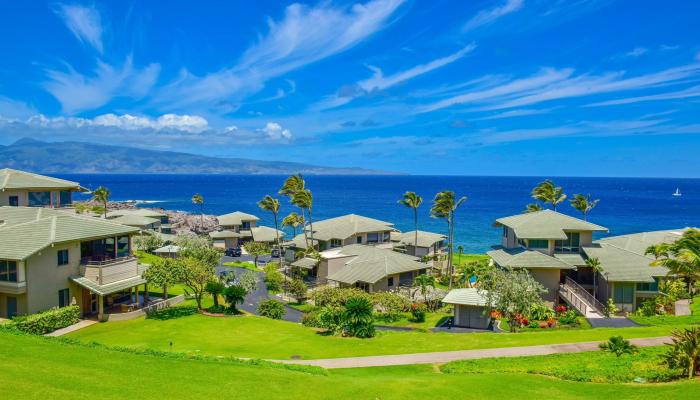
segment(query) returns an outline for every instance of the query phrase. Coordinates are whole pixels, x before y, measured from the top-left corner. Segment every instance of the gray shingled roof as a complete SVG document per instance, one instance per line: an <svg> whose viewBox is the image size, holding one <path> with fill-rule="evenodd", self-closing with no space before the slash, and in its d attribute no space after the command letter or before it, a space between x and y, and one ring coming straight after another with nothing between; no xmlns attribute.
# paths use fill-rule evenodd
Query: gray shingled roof
<svg viewBox="0 0 700 400"><path fill-rule="evenodd" d="M44 208L16 207L0 207L0 237L0 259L23 260L35 253L53 244L81 240L86 240L104 237L136 233L138 229L103 219L78 215L74 213Z"/></svg>
<svg viewBox="0 0 700 400"><path fill-rule="evenodd" d="M109 221L125 225L137 227L143 227L151 225L160 223L160 219L153 218L140 215L132 214L128 214L109 219Z"/></svg>
<svg viewBox="0 0 700 400"><path fill-rule="evenodd" d="M244 221L258 221L259 219L256 215L249 214L238 211L226 214L216 217L219 225L225 226L229 226L242 225Z"/></svg>
<svg viewBox="0 0 700 400"><path fill-rule="evenodd" d="M0 191L11 189L31 189L76 190L85 190L76 182L70 181L37 174L8 168L0 169Z"/></svg>
<svg viewBox="0 0 700 400"><path fill-rule="evenodd" d="M71 276L70 279L79 285L99 295L105 295L114 293L139 285L147 283L147 281L140 276L133 277L119 281L105 285L99 285L87 278L80 276Z"/></svg>
<svg viewBox="0 0 700 400"><path fill-rule="evenodd" d="M107 218L114 218L129 215L134 215L146 217L159 219L164 216L167 216L167 214L152 210L148 209L137 208L135 209L127 209L115 210L107 213Z"/></svg>
<svg viewBox="0 0 700 400"><path fill-rule="evenodd" d="M540 252L521 248L517 248L507 249L499 246L486 253L491 257L497 265L504 267L533 269L537 268L552 269L575 269L575 267L563 261Z"/></svg>
<svg viewBox="0 0 700 400"><path fill-rule="evenodd" d="M443 298L442 302L448 304L466 305L475 306L486 306L488 303L487 298L488 292L484 291L480 292L475 288L461 288L452 290Z"/></svg>
<svg viewBox="0 0 700 400"><path fill-rule="evenodd" d="M178 253L180 249L180 247L176 245L168 245L161 247L153 251L155 253Z"/></svg>
<svg viewBox="0 0 700 400"><path fill-rule="evenodd" d="M349 214L343 216L317 221L313 223L314 239L324 240L337 239L345 239L359 233L390 231L395 230L392 223L387 222L354 214ZM310 227L308 224L305 229L310 233Z"/></svg>
<svg viewBox="0 0 700 400"><path fill-rule="evenodd" d="M291 263L291 266L308 269L311 269L317 265L319 261L313 258L305 257Z"/></svg>
<svg viewBox="0 0 700 400"><path fill-rule="evenodd" d="M668 271L665 267L649 265L655 258L644 254L649 246L661 243L670 243L681 237L686 229L669 230L648 232L610 237L595 241L592 246L583 247L584 253L590 258L598 258L603 270L603 274L608 281L633 282L653 282L655 277L667 276Z"/></svg>
<svg viewBox="0 0 700 400"><path fill-rule="evenodd" d="M437 233L422 231L418 230L418 247L431 247L435 244L447 239L445 235ZM416 231L408 231L410 232L405 232L398 235L398 240L401 244L413 246L416 239L415 235Z"/></svg>
<svg viewBox="0 0 700 400"><path fill-rule="evenodd" d="M387 249L364 245L356 244L322 252L321 257L328 258L348 256L348 260L343 268L333 274L328 276L329 280L350 284L358 282L374 283L391 274L397 274L431 268L427 264L419 262L417 257L410 256Z"/></svg>
<svg viewBox="0 0 700 400"><path fill-rule="evenodd" d="M597 231L608 232L607 228L576 218L550 210L543 210L538 212L526 213L497 219L494 226L506 226L513 229L518 238L533 239L566 239L565 231Z"/></svg>
<svg viewBox="0 0 700 400"><path fill-rule="evenodd" d="M280 241L282 241L284 237L284 232L280 230L277 231L273 228L268 227L264 226L260 226L256 227L252 227L250 230L254 241L259 242L276 242L276 232L280 232L279 233Z"/></svg>
<svg viewBox="0 0 700 400"><path fill-rule="evenodd" d="M229 230L224 230L220 231L210 232L209 234L212 239L218 239L235 238L239 238L244 236L242 234Z"/></svg>

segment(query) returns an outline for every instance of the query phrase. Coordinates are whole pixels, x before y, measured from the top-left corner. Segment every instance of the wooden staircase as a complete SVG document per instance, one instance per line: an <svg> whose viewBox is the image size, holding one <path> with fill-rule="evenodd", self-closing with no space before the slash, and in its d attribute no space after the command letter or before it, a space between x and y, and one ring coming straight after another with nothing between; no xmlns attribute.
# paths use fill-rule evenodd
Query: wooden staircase
<svg viewBox="0 0 700 400"><path fill-rule="evenodd" d="M605 306L586 290L569 277L566 277L565 283L560 284L559 293L560 297L565 300L565 302L578 311L586 318L605 318Z"/></svg>

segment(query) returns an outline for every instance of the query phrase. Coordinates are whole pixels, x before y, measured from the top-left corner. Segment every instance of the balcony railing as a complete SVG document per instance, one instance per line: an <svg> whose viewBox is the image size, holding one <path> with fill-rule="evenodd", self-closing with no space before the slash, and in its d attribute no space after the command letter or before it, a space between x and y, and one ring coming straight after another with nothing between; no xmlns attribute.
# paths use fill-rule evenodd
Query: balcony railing
<svg viewBox="0 0 700 400"><path fill-rule="evenodd" d="M138 264L136 257L122 257L106 260L91 260L89 264L83 264L80 269L82 276L100 285L104 285L116 282L122 280L140 276L144 270L144 266Z"/></svg>
<svg viewBox="0 0 700 400"><path fill-rule="evenodd" d="M105 256L87 256L81 258L81 265L88 266L102 266L120 263L126 261L136 258L130 255L128 256L117 257Z"/></svg>

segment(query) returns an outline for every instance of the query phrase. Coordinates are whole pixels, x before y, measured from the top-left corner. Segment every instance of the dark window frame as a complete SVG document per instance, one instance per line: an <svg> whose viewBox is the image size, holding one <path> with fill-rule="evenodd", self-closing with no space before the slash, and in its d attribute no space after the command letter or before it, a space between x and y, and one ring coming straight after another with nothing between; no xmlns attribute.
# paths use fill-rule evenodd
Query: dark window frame
<svg viewBox="0 0 700 400"><path fill-rule="evenodd" d="M7 282L18 282L18 266L16 261L10 260L0 260L0 281Z"/></svg>
<svg viewBox="0 0 700 400"><path fill-rule="evenodd" d="M60 249L62 250L57 250L57 265L59 266L68 265L70 261L69 253L69 249Z"/></svg>

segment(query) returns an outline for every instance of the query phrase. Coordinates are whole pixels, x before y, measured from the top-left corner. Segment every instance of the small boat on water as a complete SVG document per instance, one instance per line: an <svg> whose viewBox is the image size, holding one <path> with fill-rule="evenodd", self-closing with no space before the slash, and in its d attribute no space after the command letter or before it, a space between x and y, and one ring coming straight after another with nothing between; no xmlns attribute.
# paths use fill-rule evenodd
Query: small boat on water
<svg viewBox="0 0 700 400"><path fill-rule="evenodd" d="M679 189L678 187L675 192L672 195L675 197L681 197L682 195L682 194Z"/></svg>

